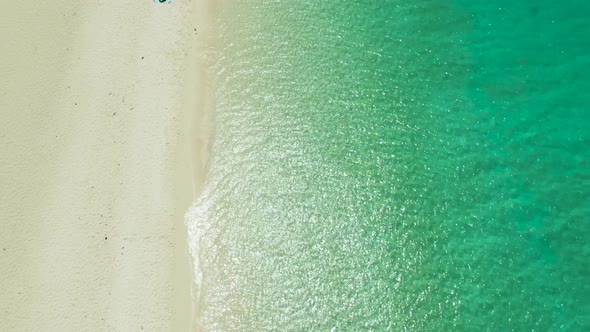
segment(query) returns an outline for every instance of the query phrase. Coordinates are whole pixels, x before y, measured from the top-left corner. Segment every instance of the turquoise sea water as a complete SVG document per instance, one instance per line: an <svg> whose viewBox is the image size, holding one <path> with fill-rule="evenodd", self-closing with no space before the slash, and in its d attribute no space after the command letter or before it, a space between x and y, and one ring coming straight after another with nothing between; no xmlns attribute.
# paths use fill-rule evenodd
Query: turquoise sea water
<svg viewBox="0 0 590 332"><path fill-rule="evenodd" d="M215 132L207 186L188 216L197 273L197 310L202 331L590 331L590 1L429 0L335 1L234 0L220 3L213 38L218 41L206 55L211 61L215 95Z"/></svg>

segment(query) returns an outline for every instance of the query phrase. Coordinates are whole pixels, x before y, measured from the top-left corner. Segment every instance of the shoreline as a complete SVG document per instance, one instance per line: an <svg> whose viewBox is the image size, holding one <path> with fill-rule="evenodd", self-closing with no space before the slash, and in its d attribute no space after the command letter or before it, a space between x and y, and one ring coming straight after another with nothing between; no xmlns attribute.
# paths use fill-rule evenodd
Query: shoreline
<svg viewBox="0 0 590 332"><path fill-rule="evenodd" d="M194 205L205 186L209 167L212 144L215 129L214 120L214 87L210 75L211 64L207 54L210 46L211 30L216 11L216 2L212 0L193 1L194 19L195 19L193 31L195 36L189 57L195 60L190 62L187 72L187 81L185 94L187 103L192 111L186 113L193 115L188 122L190 129L188 130L191 143L188 147L187 155L191 158L190 163L192 175L192 181L193 199L184 211L186 251L190 258L191 275L192 323L191 329L199 332L202 328L199 313L201 286L196 243L196 239L192 237L190 229L192 225L191 215Z"/></svg>
<svg viewBox="0 0 590 332"><path fill-rule="evenodd" d="M0 149L5 164L0 169L0 204L5 230L0 236L1 287L7 291L0 301L0 330L189 330L194 328L194 306L191 298L192 274L184 216L204 179L208 149L202 147L199 154L193 153L200 144L193 139L202 124L187 124L207 118L202 107L194 116L197 98L189 92L199 89L197 79L192 75L198 50L193 28L198 24L197 3L158 4L151 2L105 4L58 0L48 5L30 1L0 4L0 10L7 19L1 25L8 32L0 37L4 59L0 71L6 79L0 84L1 132L5 143Z"/></svg>

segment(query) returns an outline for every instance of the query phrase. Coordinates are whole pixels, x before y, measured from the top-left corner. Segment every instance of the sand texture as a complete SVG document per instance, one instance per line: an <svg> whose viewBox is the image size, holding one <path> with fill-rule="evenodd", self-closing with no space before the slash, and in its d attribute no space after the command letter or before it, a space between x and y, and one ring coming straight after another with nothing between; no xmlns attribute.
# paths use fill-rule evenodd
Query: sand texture
<svg viewBox="0 0 590 332"><path fill-rule="evenodd" d="M187 254L186 233L183 216L195 193L191 165L190 126L195 117L190 113L196 98L186 96L195 86L190 71L197 35L192 3L180 1L169 4L158 4L150 0L120 1L55 0L49 2L26 0L17 2L3 1L0 6L0 213L0 331L182 331L191 329L192 319L190 261Z"/></svg>

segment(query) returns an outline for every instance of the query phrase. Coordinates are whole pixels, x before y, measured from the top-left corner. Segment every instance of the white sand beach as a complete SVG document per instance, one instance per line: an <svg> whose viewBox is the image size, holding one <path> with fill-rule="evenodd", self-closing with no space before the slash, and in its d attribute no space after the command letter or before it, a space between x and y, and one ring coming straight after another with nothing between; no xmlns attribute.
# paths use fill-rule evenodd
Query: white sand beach
<svg viewBox="0 0 590 332"><path fill-rule="evenodd" d="M194 178L202 180L207 148L191 142L200 135L199 144L207 144L206 134L192 132L206 116L194 116L199 99L190 93L197 90L195 57L199 25L195 2L177 1L170 4L159 4L150 0L120 1L55 0L48 2L26 0L15 2L5 1L0 4L0 223L0 331L188 331L192 329L191 269L183 216L198 189Z"/></svg>

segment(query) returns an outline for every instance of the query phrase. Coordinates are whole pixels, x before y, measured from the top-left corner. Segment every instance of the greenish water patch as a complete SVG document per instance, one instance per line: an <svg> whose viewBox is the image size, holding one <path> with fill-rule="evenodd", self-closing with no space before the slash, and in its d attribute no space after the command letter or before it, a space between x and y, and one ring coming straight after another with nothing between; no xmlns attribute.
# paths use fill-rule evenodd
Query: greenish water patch
<svg viewBox="0 0 590 332"><path fill-rule="evenodd" d="M198 299L199 320L204 331L322 331L575 330L590 328L589 246L586 240L589 228L590 140L589 40L584 36L589 27L590 5L570 0L559 3L539 2L532 6L504 1L401 1L317 3L308 0L290 3L258 0L221 4L217 33L221 44L208 55L215 60L216 128L209 182L190 215L191 242L196 257L200 293Z"/></svg>

